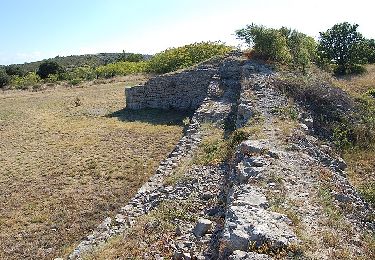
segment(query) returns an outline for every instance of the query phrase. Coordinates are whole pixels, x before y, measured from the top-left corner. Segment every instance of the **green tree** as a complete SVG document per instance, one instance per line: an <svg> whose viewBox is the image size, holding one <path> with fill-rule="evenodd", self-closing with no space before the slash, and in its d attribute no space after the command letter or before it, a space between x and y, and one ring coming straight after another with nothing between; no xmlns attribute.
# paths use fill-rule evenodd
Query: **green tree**
<svg viewBox="0 0 375 260"><path fill-rule="evenodd" d="M0 69L0 88L1 88L9 84L9 81L10 79L8 75L4 70Z"/></svg>
<svg viewBox="0 0 375 260"><path fill-rule="evenodd" d="M375 40L373 39L367 39L366 42L366 58L368 63L375 63Z"/></svg>
<svg viewBox="0 0 375 260"><path fill-rule="evenodd" d="M359 68L358 64L362 64L365 63L365 40L361 34L357 30L359 24L350 24L347 22L336 24L325 32L320 32L320 36L318 48L319 54L321 58L326 59L332 62L336 65L335 72L338 74L345 74L355 72Z"/></svg>
<svg viewBox="0 0 375 260"><path fill-rule="evenodd" d="M260 25L251 24L242 29L235 31L238 38L243 40L251 47L252 47L257 55L263 58L296 66L301 68L304 72L306 67L310 64L310 62L316 59L316 43L313 38L290 28L282 27L279 29L267 28Z"/></svg>
<svg viewBox="0 0 375 260"><path fill-rule="evenodd" d="M39 66L37 73L40 77L40 78L45 79L51 74L55 74L62 73L63 71L63 69L57 62L53 61L47 61L49 60L42 62Z"/></svg>
<svg viewBox="0 0 375 260"><path fill-rule="evenodd" d="M123 52L120 54L118 59L117 60L117 61L134 62L139 62L144 60L144 58L142 54L132 53L125 53L124 49Z"/></svg>
<svg viewBox="0 0 375 260"><path fill-rule="evenodd" d="M10 65L5 67L5 72L10 76L19 76L21 77L25 75L26 73L20 66L16 65Z"/></svg>
<svg viewBox="0 0 375 260"><path fill-rule="evenodd" d="M290 52L287 45L287 41L283 31L271 28L266 28L265 26L259 25L251 24L242 29L236 31L237 38L244 40L248 45L254 49L256 53L266 59L274 60L275 61L289 63L292 59Z"/></svg>

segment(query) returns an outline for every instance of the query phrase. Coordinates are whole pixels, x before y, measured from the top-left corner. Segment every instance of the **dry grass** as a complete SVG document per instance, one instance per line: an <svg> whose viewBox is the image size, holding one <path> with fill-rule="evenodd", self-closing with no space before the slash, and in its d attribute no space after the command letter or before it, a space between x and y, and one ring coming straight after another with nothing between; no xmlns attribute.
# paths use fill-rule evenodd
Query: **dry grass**
<svg viewBox="0 0 375 260"><path fill-rule="evenodd" d="M127 232L121 235L115 237L99 249L85 256L84 259L92 260L127 259L153 259L157 255L165 257L165 259L172 259L174 251L170 244L170 242L178 236L177 227L178 227L177 223L182 220L192 222L196 221L190 212L196 212L194 201L188 199L185 201L165 201L150 213L139 218L136 224Z"/></svg>
<svg viewBox="0 0 375 260"><path fill-rule="evenodd" d="M375 160L374 162L375 154L375 140L370 140L367 148L355 148L344 150L343 156L348 165L349 178L351 182L359 191L365 199L375 207ZM375 88L375 64L366 65L367 72L361 75L353 76L346 76L336 80L336 83L343 89L353 97L357 98L362 96L370 90Z"/></svg>
<svg viewBox="0 0 375 260"><path fill-rule="evenodd" d="M172 149L182 134L182 127L175 122L182 121L183 116L171 112L164 114L157 112L151 113L151 118L147 111L136 113L121 110L124 106L123 83L111 84L77 88L66 88L62 87L39 92L11 91L0 93L0 255L0 259L51 259L57 256L64 256L76 246L77 242L106 217L125 204L128 200L153 172L159 163ZM128 79L125 85L136 84Z"/></svg>
<svg viewBox="0 0 375 260"><path fill-rule="evenodd" d="M349 149L344 152L343 157L346 162L348 166L347 170L350 182L351 182L365 199L375 208L375 154L375 150L371 149L364 150L358 149Z"/></svg>
<svg viewBox="0 0 375 260"><path fill-rule="evenodd" d="M357 96L365 93L369 90L371 89L375 89L375 64L369 64L367 65L366 66L366 71L368 71L361 75L354 75L345 76L341 77L335 81L340 87L353 96Z"/></svg>

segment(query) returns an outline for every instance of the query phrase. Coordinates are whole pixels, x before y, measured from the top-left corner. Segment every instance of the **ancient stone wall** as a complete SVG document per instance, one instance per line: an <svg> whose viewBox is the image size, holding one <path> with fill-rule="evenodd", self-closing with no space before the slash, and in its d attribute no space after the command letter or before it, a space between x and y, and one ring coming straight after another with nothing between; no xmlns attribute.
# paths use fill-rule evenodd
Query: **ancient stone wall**
<svg viewBox="0 0 375 260"><path fill-rule="evenodd" d="M125 89L126 103L126 107L132 109L153 108L186 110L198 108L206 96L209 83L214 74L218 72L217 68L211 65L205 64L196 68L185 71L179 73L167 74L150 79L145 85L141 85Z"/></svg>

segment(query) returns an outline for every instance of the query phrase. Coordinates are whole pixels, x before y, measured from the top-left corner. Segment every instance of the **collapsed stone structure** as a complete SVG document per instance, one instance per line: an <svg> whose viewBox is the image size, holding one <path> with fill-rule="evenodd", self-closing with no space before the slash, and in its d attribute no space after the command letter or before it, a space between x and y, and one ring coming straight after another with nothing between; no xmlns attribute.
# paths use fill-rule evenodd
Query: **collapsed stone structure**
<svg viewBox="0 0 375 260"><path fill-rule="evenodd" d="M305 124L301 123L295 133L296 139L289 144L282 143L279 128L275 126L276 116L275 111L288 105L287 98L277 91L272 85L274 74L268 66L241 58L241 53L233 53L224 58L212 60L185 71L158 76L150 80L144 85L125 89L126 108L133 109L156 108L186 110L195 110L183 137L168 157L160 163L159 167L149 181L143 185L129 203L120 209L118 214L114 219L106 218L91 235L87 236L71 254L69 259L79 259L86 253L103 244L112 236L123 233L137 222L137 218L158 207L161 202L176 201L182 203L188 199L195 201L197 223L178 220L178 237L168 245L175 251L174 259L273 259L270 255L257 252L258 247L268 253L290 251L301 241L294 232L292 220L284 213L275 211L275 207L271 207L271 200L280 193L284 198L297 201L305 204L303 209L298 209L298 213L307 217L301 222L313 226L313 230L306 228L307 232L315 232L320 222L317 216L322 212L309 201L309 193L313 194L317 180L315 176L318 168L323 165L350 195L334 196L348 198L344 203L351 202L365 219L370 210L343 176L345 166L341 159L328 154L310 134L312 130ZM189 178L180 180L174 186L164 182L182 162L190 159L202 140L202 123L210 122L222 127L231 125L233 129L244 127L254 115L262 116L265 135L261 140L245 140L236 149L233 161L214 166L193 165L183 173ZM309 122L308 113L300 113L306 116L300 118L300 122ZM323 252L319 257L326 258ZM156 259L163 259L155 255Z"/></svg>
<svg viewBox="0 0 375 260"><path fill-rule="evenodd" d="M197 109L207 95L208 87L213 75L217 72L217 64L213 63L204 63L195 68L180 72L181 73L173 73L154 77L145 84L125 89L126 107L130 109L154 108L167 109L192 110Z"/></svg>

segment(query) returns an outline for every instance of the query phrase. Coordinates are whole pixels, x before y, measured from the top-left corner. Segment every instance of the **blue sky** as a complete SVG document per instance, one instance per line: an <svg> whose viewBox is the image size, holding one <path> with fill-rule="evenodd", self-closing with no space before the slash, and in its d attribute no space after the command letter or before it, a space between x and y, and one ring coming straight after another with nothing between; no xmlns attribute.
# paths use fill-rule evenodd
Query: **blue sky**
<svg viewBox="0 0 375 260"><path fill-rule="evenodd" d="M360 24L359 30L366 37L375 39L375 32L373 28L375 21L373 12L375 5L372 0L358 0L354 1L342 0L236 0L160 0L156 1L146 0L47 0L0 0L0 22L1 26L0 51L0 64L22 63L50 57L103 52L136 52L152 54L170 47L179 46L197 41L220 40L232 45L237 45L241 42L235 40L234 31L252 22L272 27L288 26L315 37L319 36L319 31L324 31L336 23L346 21Z"/></svg>

